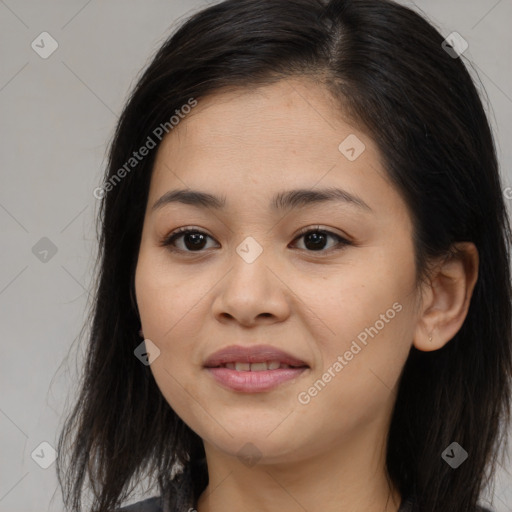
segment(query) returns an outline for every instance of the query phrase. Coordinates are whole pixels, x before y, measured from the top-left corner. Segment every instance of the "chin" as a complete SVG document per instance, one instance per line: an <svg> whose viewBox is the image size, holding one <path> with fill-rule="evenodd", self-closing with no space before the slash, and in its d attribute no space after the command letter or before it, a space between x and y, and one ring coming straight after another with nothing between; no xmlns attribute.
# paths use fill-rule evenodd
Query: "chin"
<svg viewBox="0 0 512 512"><path fill-rule="evenodd" d="M306 446L310 444L306 439L302 439L297 436L297 429L290 424L287 429L281 416L280 420L269 423L260 423L248 425L246 417L244 423L238 423L234 421L228 423L228 433L220 427L212 433L210 423L207 428L208 432L199 432L200 437L220 451L228 455L239 458L241 462L248 460L249 464L253 461L270 464L289 461L296 459L301 446Z"/></svg>

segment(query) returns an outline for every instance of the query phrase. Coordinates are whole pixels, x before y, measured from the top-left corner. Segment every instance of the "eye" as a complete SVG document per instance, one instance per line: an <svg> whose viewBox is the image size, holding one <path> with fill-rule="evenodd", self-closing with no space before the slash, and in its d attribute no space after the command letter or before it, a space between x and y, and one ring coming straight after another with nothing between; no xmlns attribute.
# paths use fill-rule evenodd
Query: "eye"
<svg viewBox="0 0 512 512"><path fill-rule="evenodd" d="M307 252L313 251L320 252L318 251L327 252L323 250L327 239L329 238L337 240L337 243L330 249L340 249L347 245L351 245L351 242L344 238L328 230L322 229L319 225L314 228L307 228L299 233L299 236L294 240L298 240L301 238L305 238L304 245L310 250Z"/></svg>
<svg viewBox="0 0 512 512"><path fill-rule="evenodd" d="M197 229L185 228L179 228L173 232L162 241L160 245L167 247L174 252L198 252L198 250L203 249L206 238L211 238L206 233ZM186 249L180 248L175 246L175 241L182 238L184 240ZM191 250L187 250L188 248L192 248Z"/></svg>
<svg viewBox="0 0 512 512"><path fill-rule="evenodd" d="M174 252L199 252L204 249L207 238L212 238L207 234L199 229L189 228L179 228L166 237L159 245L167 247ZM305 247L308 252L324 252L326 241L330 238L338 241L334 245L334 249L340 249L347 245L351 245L350 241L328 230L322 229L319 225L314 228L306 228L295 238L294 242L301 238L305 238ZM178 239L184 243L184 247L177 247L175 243Z"/></svg>

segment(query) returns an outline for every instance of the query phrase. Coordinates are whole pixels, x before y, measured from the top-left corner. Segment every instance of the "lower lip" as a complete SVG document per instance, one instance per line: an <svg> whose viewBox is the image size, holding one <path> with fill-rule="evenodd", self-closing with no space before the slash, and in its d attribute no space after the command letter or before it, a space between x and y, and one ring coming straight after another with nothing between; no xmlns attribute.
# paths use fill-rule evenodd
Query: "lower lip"
<svg viewBox="0 0 512 512"><path fill-rule="evenodd" d="M308 367L255 371L239 371L223 367L216 368L206 368L217 381L224 386L232 390L249 393L269 391L282 383L296 378L302 374Z"/></svg>

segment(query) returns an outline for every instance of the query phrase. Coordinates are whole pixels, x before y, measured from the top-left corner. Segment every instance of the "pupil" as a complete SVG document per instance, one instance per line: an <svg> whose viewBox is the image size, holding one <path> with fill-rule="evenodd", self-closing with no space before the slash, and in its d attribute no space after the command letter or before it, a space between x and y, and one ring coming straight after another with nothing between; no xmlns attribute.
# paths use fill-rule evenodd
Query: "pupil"
<svg viewBox="0 0 512 512"><path fill-rule="evenodd" d="M200 233L196 233L194 234L190 234L186 235L185 239L185 243L190 250L190 247L188 247L187 240L193 240L192 245L193 248L201 248L201 243L204 243L204 237L205 236Z"/></svg>
<svg viewBox="0 0 512 512"><path fill-rule="evenodd" d="M313 245L312 249L315 250L321 249L323 244L325 243L325 235L319 232L314 232L306 236L306 238L305 243L306 247L310 248L308 242L308 241L312 241Z"/></svg>

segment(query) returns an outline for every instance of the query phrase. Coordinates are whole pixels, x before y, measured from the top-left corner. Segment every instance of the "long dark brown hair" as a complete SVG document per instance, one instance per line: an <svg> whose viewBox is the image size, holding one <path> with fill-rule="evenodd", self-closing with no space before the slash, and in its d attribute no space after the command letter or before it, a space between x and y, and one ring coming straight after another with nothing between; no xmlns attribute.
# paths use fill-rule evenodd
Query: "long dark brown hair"
<svg viewBox="0 0 512 512"><path fill-rule="evenodd" d="M157 386L149 368L133 355L139 343L140 320L134 293L134 277L155 153L154 149L119 180L112 179L140 147L185 104L223 90L264 86L289 77L310 77L330 90L349 119L363 129L377 144L390 179L405 200L414 224L414 242L418 283L427 276L429 259L449 254L454 242L473 241L479 252L479 275L466 319L458 333L441 349L424 353L412 347L402 373L388 438L386 463L389 476L403 495L416 494L419 512L472 512L483 489L491 483L510 420L512 345L510 250L512 240L492 134L479 94L461 56L455 58L446 51L441 33L415 11L387 0L226 0L194 14L166 40L138 81L120 117L110 149L108 162L98 218L99 243L85 363L78 397L59 436L57 470L67 510L81 511L84 485L92 492L91 509L98 512L114 511L130 494L130 485L145 477L156 477L161 495L173 490L180 473L171 481L172 471L181 466L193 472L193 495L196 499L208 483L202 441L172 410ZM441 452L455 439L469 454L469 459L454 471L441 457Z"/></svg>

